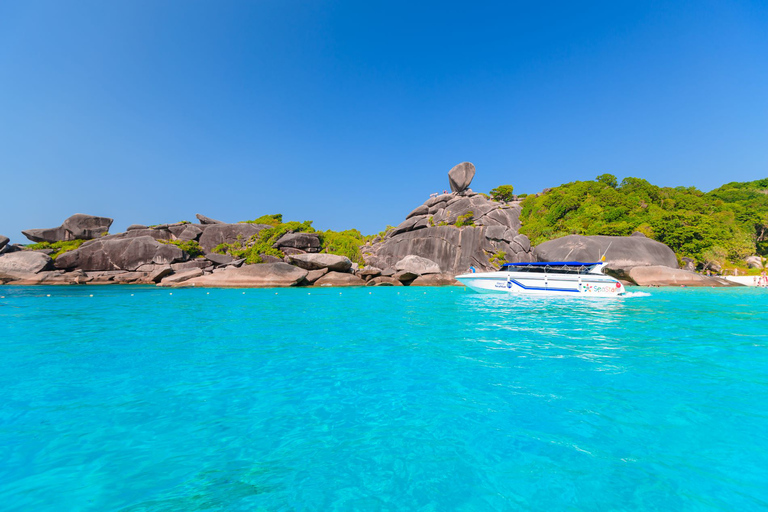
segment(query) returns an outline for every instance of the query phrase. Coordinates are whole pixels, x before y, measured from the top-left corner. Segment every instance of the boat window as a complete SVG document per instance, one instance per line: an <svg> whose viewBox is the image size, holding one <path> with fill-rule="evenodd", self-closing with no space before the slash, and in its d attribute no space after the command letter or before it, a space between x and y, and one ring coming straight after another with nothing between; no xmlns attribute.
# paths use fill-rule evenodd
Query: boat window
<svg viewBox="0 0 768 512"><path fill-rule="evenodd" d="M541 274L547 273L554 274L587 274L592 267L586 266L552 266L554 267L546 266L510 266L505 267L506 271L511 272L542 273Z"/></svg>

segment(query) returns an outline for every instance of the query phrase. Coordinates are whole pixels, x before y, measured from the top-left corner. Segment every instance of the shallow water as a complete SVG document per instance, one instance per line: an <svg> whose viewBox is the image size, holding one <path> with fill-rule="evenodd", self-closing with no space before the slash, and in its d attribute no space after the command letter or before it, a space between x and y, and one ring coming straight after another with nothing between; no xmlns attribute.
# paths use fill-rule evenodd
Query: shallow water
<svg viewBox="0 0 768 512"><path fill-rule="evenodd" d="M266 289L162 289L151 287L0 287L0 509L11 511L408 510L756 510L768 508L768 291L755 289L655 289L622 300L532 299L477 295L458 288Z"/></svg>

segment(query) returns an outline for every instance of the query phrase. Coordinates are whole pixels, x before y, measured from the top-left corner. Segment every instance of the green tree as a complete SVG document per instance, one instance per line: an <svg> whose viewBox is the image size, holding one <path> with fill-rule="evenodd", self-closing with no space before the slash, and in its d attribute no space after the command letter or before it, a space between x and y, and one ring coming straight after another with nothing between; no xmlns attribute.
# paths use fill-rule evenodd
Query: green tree
<svg viewBox="0 0 768 512"><path fill-rule="evenodd" d="M513 185L500 185L489 192L493 200L498 201L502 201L507 202L513 200L514 197L513 192Z"/></svg>
<svg viewBox="0 0 768 512"><path fill-rule="evenodd" d="M618 182L616 176L607 173L597 176L596 181L604 184L614 189L618 188Z"/></svg>

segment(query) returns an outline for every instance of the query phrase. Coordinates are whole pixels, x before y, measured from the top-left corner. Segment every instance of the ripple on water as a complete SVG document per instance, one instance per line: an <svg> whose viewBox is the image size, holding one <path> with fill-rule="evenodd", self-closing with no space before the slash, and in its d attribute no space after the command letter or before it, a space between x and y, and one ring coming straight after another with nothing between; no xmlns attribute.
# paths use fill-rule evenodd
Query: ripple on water
<svg viewBox="0 0 768 512"><path fill-rule="evenodd" d="M348 289L279 290L174 290L173 294L151 287L0 287L0 338L4 360L0 373L4 399L0 403L0 493L6 510L530 510L691 509L756 510L768 506L768 444L764 434L768 426L768 340L763 331L768 294L752 290L653 289L616 300L575 300L475 295L460 289Z"/></svg>

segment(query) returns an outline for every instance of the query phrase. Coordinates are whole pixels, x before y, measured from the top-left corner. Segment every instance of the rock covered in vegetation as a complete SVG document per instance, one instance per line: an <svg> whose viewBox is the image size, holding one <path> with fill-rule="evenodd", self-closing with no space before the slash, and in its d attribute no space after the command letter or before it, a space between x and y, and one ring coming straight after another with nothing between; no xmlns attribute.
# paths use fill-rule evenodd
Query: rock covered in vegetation
<svg viewBox="0 0 768 512"><path fill-rule="evenodd" d="M300 254L292 255L287 257L288 262L301 268L308 270L315 270L327 268L331 271L340 272L346 272L350 270L352 266L351 260L344 256L322 253L324 254Z"/></svg>
<svg viewBox="0 0 768 512"><path fill-rule="evenodd" d="M39 252L29 251L19 251L0 255L0 273L12 276L19 276L29 274L36 274L52 267L52 259L48 256Z"/></svg>
<svg viewBox="0 0 768 512"><path fill-rule="evenodd" d="M476 172L475 166L469 162L463 162L453 167L449 172L449 182L451 190L456 193L464 192L469 186Z"/></svg>
<svg viewBox="0 0 768 512"><path fill-rule="evenodd" d="M621 237L617 236L591 236L570 235L543 243L535 248L536 259L541 262L558 261L573 261L592 262L599 261L602 255L605 254L607 271L620 277L628 275L629 269L640 266L660 266L678 269L677 259L673 251L668 247L661 243L642 236Z"/></svg>
<svg viewBox="0 0 768 512"><path fill-rule="evenodd" d="M26 237L34 242L47 242L51 243L79 239L86 240L90 240L101 236L108 231L113 221L111 218L93 216L84 214L75 214L64 221L61 226L56 228L40 229L29 229L22 232Z"/></svg>
<svg viewBox="0 0 768 512"><path fill-rule="evenodd" d="M662 266L654 265L656 266L639 266L631 268L628 273L629 278L638 285L643 286L647 286L651 285L658 286L734 286L734 284L722 279L711 277L707 277L691 272L684 270Z"/></svg>
<svg viewBox="0 0 768 512"><path fill-rule="evenodd" d="M248 265L240 267L227 267L210 274L188 280L180 284L184 286L215 287L284 287L295 286L307 276L308 271L286 263L268 263L264 264Z"/></svg>
<svg viewBox="0 0 768 512"><path fill-rule="evenodd" d="M187 256L181 249L173 245L161 243L149 236L140 236L140 237L120 239L97 239L85 243L77 249L60 255L56 260L55 264L58 269L73 269L77 268L87 271L97 271L114 270L135 271L141 266L147 264L169 264L186 260Z"/></svg>
<svg viewBox="0 0 768 512"><path fill-rule="evenodd" d="M261 224L244 223L232 224L216 223L207 227L200 237L199 242L200 246L205 253L211 253L219 244L232 244L241 241L245 241L262 230L272 226Z"/></svg>

